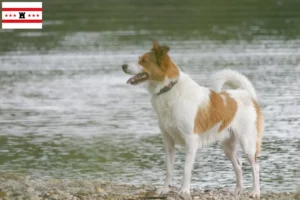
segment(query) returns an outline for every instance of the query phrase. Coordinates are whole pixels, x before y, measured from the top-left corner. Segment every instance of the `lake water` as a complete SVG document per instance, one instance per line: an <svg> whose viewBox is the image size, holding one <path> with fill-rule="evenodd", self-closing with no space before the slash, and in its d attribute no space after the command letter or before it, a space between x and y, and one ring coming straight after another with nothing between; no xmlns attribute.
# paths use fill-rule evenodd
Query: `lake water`
<svg viewBox="0 0 300 200"><path fill-rule="evenodd" d="M57 10L55 17L45 12L44 31L0 31L0 171L23 172L38 176L47 176L71 178L95 178L137 184L149 184L162 185L165 174L165 156L163 150L162 139L156 118L150 104L150 96L143 87L126 85L126 80L130 77L121 71L121 64L137 60L138 56L152 48L150 38L154 37L171 48L170 55L180 68L200 84L207 86L209 75L217 70L229 68L239 71L249 77L257 90L260 105L265 116L265 130L261 154L259 159L261 168L261 191L295 191L300 183L300 136L299 132L300 120L300 39L293 34L299 29L293 26L300 18L294 10L292 1L286 1L290 9L286 10L284 17L277 13L276 6L270 7L270 16L261 14L268 5L260 5L259 13L253 5L236 7L231 3L228 12L226 5L220 5L224 14L208 20L191 20L187 26L183 20L188 20L191 14L187 10L184 16L179 22L187 30L177 30L175 25L165 27L167 17L162 16L162 24L156 24L154 15L139 20L129 13L141 6L137 1L133 7L116 7L127 14L123 21L122 15L115 11L110 19L109 25L103 21L103 17L97 9L111 8L111 4L94 8L93 4L83 8L84 17L76 18L71 8L66 6ZM231 163L226 158L220 147L216 144L198 151L192 181L193 187L209 188L224 187L235 188L235 178ZM178 147L175 165L174 185L179 186L182 178L184 155L184 150ZM251 169L243 155L243 164L245 187L252 187ZM238 8L250 11L245 14L230 15L230 10ZM44 3L44 8L55 9L59 1ZM202 10L219 10L207 3ZM81 9L79 1L74 1L74 12ZM208 11L198 14L205 18L210 15ZM233 18L248 22L246 23L232 22ZM180 8L194 10L193 6ZM176 10L171 6L169 14ZM281 16L274 22L274 16ZM133 18L132 27L128 25ZM140 10L135 15L142 15ZM95 28L94 23L101 24ZM251 24L252 17L256 21ZM199 26L193 27L199 21ZM145 25L141 21L150 23Z"/></svg>

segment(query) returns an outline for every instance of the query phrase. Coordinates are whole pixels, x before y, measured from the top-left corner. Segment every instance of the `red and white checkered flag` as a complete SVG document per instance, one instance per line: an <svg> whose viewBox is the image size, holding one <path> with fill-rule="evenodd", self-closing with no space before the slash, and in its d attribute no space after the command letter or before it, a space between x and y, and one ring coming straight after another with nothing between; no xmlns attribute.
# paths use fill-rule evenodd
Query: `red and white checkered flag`
<svg viewBox="0 0 300 200"><path fill-rule="evenodd" d="M2 29L42 29L42 2L2 2Z"/></svg>

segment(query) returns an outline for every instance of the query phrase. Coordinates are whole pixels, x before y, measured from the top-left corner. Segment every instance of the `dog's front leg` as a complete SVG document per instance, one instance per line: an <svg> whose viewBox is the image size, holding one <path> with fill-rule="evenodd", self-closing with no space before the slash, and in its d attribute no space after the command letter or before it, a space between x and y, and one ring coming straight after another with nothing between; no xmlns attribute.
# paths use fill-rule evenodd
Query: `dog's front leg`
<svg viewBox="0 0 300 200"><path fill-rule="evenodd" d="M166 155L166 179L164 184L163 187L157 190L157 194L162 195L168 194L170 190L169 186L170 186L172 180L173 168L175 157L175 145L173 140L168 134L164 133L163 136L164 147Z"/></svg>
<svg viewBox="0 0 300 200"><path fill-rule="evenodd" d="M184 174L182 187L179 193L180 196L185 200L190 200L192 199L190 193L190 184L192 171L196 155L197 149L197 145L195 141L196 140L192 141L191 141L186 144L186 150L185 161Z"/></svg>

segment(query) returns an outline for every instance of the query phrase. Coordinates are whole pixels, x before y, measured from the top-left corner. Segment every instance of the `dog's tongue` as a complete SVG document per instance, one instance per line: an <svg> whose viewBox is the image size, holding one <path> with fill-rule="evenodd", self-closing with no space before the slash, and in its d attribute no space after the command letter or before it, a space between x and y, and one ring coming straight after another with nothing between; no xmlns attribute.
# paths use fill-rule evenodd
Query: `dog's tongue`
<svg viewBox="0 0 300 200"><path fill-rule="evenodd" d="M148 79L148 74L144 72L143 72L141 73L140 73L128 79L127 83L134 85L138 83Z"/></svg>

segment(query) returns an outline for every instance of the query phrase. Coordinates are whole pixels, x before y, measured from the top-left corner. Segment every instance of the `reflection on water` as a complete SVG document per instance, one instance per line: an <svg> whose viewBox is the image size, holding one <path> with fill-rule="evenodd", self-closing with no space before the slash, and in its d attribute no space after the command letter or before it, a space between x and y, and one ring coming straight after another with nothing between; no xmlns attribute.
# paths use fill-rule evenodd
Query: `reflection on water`
<svg viewBox="0 0 300 200"><path fill-rule="evenodd" d="M122 73L120 69L122 63L136 60L139 55L149 49L151 44L146 40L141 44L127 44L120 49L108 46L95 46L90 42L97 38L101 41L101 34L81 32L70 34L60 41L60 45L47 54L33 53L18 55L10 53L0 56L0 170L9 171L20 171L38 175L50 175L58 177L92 177L139 184L144 183L162 184L165 168L163 148L159 129L149 101L149 96L144 88L126 85L127 75ZM283 191L294 191L300 180L299 175L300 151L298 128L300 124L300 91L299 84L300 68L298 63L300 59L299 40L267 40L262 38L251 41L235 40L224 42L208 40L187 40L183 41L169 40L166 36L161 42L170 45L172 58L179 66L200 84L207 85L208 76L215 70L227 68L238 70L248 76L255 85L266 120L266 128L262 154L260 157L262 190ZM218 145L199 150L192 181L194 187L235 187L234 175L231 165ZM179 186L182 175L184 156L183 150L179 148L175 169L174 183ZM246 186L251 187L250 168L244 158L244 177ZM65 53L64 49L72 49L72 44L75 50Z"/></svg>

